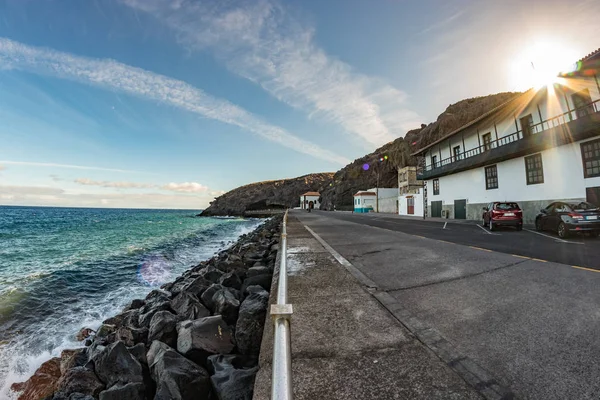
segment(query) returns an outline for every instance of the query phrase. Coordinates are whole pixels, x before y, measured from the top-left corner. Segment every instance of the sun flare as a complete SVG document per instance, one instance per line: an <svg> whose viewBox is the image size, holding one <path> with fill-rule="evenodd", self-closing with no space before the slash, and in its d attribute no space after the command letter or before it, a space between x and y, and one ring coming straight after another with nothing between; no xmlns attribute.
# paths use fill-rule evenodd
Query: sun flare
<svg viewBox="0 0 600 400"><path fill-rule="evenodd" d="M511 73L513 84L519 90L525 90L532 87L538 89L542 87L554 84L559 80L558 74L562 72L567 72L573 70L576 61L578 57L578 52L574 49L557 41L550 40L535 42L528 46L517 56L512 64L512 69Z"/></svg>

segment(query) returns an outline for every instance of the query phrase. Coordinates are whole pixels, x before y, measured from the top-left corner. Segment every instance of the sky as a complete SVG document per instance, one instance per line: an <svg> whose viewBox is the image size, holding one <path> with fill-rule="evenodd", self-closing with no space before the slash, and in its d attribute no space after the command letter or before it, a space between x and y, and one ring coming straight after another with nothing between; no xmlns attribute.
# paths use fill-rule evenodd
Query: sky
<svg viewBox="0 0 600 400"><path fill-rule="evenodd" d="M300 176L308 173L334 171L424 123L432 123L448 105L462 99L500 92L526 90L532 85L532 69L550 61L572 63L600 47L599 1L595 0L556 1L552 0L424 0L417 2L406 0L213 0L0 0L0 205L20 205L202 209L223 192L251 182Z"/></svg>

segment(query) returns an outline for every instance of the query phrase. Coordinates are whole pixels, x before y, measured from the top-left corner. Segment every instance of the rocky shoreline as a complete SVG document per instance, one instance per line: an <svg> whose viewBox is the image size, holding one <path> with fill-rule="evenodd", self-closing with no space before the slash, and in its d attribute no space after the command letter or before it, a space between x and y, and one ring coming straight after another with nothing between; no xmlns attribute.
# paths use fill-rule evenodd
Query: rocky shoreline
<svg viewBox="0 0 600 400"><path fill-rule="evenodd" d="M63 351L60 356L46 361L27 382L13 384L12 389L19 393L18 400L147 400L193 399L250 400L252 395L273 273L276 263L282 216L276 216L268 220L253 232L243 236L230 248L190 269L174 281L150 292L145 299L136 299L119 314L104 321L97 333L85 327L76 336L85 343L85 347Z"/></svg>

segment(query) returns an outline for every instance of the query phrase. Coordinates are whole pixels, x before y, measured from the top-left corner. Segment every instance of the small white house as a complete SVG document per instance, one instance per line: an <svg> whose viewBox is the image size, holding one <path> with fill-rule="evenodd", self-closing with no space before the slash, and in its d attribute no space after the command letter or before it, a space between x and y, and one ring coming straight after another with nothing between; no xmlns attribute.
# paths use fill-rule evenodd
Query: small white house
<svg viewBox="0 0 600 400"><path fill-rule="evenodd" d="M310 191L305 193L300 196L300 208L303 209L319 209L320 207L319 199L320 197L320 193L318 192L310 192Z"/></svg>
<svg viewBox="0 0 600 400"><path fill-rule="evenodd" d="M372 212L375 210L377 194L372 191L358 191L354 196L354 213L365 213Z"/></svg>
<svg viewBox="0 0 600 400"><path fill-rule="evenodd" d="M417 189L415 193L408 193L399 195L398 199L399 205L398 215L414 216L418 216L422 217L424 209L423 196L422 189Z"/></svg>

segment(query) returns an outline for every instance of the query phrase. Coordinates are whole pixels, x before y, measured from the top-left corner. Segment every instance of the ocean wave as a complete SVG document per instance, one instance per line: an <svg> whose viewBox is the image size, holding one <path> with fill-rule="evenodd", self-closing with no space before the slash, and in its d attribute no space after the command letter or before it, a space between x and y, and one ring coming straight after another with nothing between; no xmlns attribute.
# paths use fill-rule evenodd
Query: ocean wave
<svg viewBox="0 0 600 400"><path fill-rule="evenodd" d="M54 264L46 266L43 271L35 270L33 265L28 273L22 275L24 281L12 279L13 287L7 296L7 288L0 285L0 292L5 294L0 297L0 335L9 341L0 347L0 399L9 398L11 384L28 378L45 361L60 354L63 349L80 347L81 343L75 341L74 334L84 326L97 329L103 320L117 313L134 298L143 298L149 291L174 278L192 266L226 248L240 236L251 232L265 220L259 219L233 219L223 220L207 218L186 221L197 229L180 228L177 219L161 225L170 227L160 232L164 236L132 241L128 245L107 251L101 242L97 241L77 254L60 259L55 257ZM119 235L134 238L133 233L139 230L135 229L115 229L103 239L120 244ZM146 218L139 222L146 223Z"/></svg>

